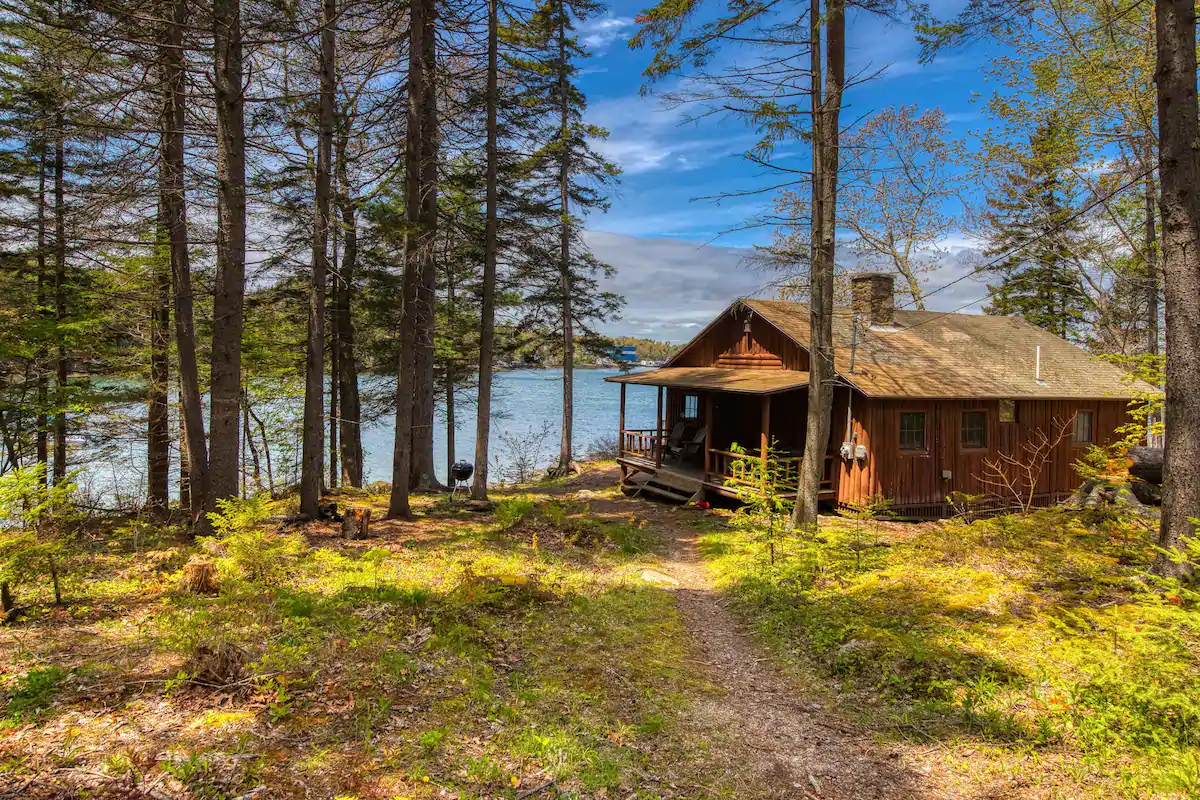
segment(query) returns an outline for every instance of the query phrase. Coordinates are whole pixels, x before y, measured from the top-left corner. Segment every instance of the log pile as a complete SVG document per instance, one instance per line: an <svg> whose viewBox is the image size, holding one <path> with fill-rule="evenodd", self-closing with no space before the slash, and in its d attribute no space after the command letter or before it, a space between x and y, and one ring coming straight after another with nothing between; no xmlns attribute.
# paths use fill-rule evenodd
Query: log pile
<svg viewBox="0 0 1200 800"><path fill-rule="evenodd" d="M1127 455L1127 464L1130 477L1130 489L1140 502L1147 505L1160 505L1162 500L1161 488L1163 471L1164 451L1160 448L1139 446L1129 448Z"/></svg>

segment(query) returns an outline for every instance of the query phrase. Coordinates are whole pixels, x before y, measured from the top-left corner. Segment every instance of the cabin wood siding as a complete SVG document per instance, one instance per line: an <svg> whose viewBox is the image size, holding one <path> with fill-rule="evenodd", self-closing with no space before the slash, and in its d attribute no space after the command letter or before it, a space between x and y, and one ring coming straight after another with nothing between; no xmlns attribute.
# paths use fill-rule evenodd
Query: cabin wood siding
<svg viewBox="0 0 1200 800"><path fill-rule="evenodd" d="M896 507L943 504L952 492L995 495L999 491L982 480L986 460L1002 453L1023 455L1023 447L1040 428L1051 438L1080 411L1093 412L1093 443L1110 444L1116 428L1128 421L1127 400L1015 400L1015 422L999 422L1000 401L972 399L946 400L869 399L856 392L853 398L853 430L857 435L856 443L867 447L867 459L857 462L841 462L838 501L844 504L864 503L874 494L890 498ZM1069 432L1055 448L1040 477L1035 493L1041 496L1073 492L1082 482L1073 465L1087 448L1073 443ZM905 412L925 412L927 448L921 452L903 452L899 446L900 415ZM987 445L983 448L964 448L961 442L962 412L981 409L986 415ZM942 478L943 470L950 470L951 478ZM844 436L844 417L840 434Z"/></svg>
<svg viewBox="0 0 1200 800"><path fill-rule="evenodd" d="M760 316L754 315L751 319L749 335L744 332L744 319L727 314L709 327L702 335L692 342L670 362L671 366L684 367L712 367L758 369L781 369L803 371L808 369L808 354L788 337Z"/></svg>

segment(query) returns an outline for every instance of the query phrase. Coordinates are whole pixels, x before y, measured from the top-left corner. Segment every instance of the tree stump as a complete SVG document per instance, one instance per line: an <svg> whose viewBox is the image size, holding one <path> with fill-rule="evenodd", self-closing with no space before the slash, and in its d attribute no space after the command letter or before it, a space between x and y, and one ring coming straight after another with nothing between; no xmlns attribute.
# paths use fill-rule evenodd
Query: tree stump
<svg viewBox="0 0 1200 800"><path fill-rule="evenodd" d="M183 591L193 593L211 593L216 591L216 581L217 569L214 562L206 558L194 556L184 567L180 587Z"/></svg>
<svg viewBox="0 0 1200 800"><path fill-rule="evenodd" d="M371 514L371 508L348 508L342 518L342 537L348 540L368 539Z"/></svg>

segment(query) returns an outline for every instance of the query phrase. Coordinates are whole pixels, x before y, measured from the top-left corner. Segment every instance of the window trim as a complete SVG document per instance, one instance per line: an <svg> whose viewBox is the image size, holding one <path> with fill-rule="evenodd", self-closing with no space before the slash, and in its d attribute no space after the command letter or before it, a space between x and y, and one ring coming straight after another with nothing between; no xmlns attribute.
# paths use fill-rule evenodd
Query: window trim
<svg viewBox="0 0 1200 800"><path fill-rule="evenodd" d="M926 409L902 409L897 410L897 449L901 457L915 457L928 456L930 452L929 418L930 414ZM923 420L922 441L922 448L903 448L903 416L907 414L920 414Z"/></svg>
<svg viewBox="0 0 1200 800"><path fill-rule="evenodd" d="M987 409L978 408L962 409L959 415L959 433L958 440L959 450L968 452L985 451L989 449L990 429L990 416ZM967 444L964 440L965 428L965 419L968 414L980 414L983 418L983 443L979 445Z"/></svg>
<svg viewBox="0 0 1200 800"><path fill-rule="evenodd" d="M1073 420L1071 438L1071 447L1091 447L1095 442L1095 414L1093 409L1078 409ZM1080 441L1077 439L1080 419L1081 415L1086 415L1088 419L1088 441Z"/></svg>
<svg viewBox="0 0 1200 800"><path fill-rule="evenodd" d="M695 421L700 419L700 399L699 394L685 393L683 396L680 411L681 419L689 421ZM689 398L695 398L695 413L691 415L688 414L688 402Z"/></svg>

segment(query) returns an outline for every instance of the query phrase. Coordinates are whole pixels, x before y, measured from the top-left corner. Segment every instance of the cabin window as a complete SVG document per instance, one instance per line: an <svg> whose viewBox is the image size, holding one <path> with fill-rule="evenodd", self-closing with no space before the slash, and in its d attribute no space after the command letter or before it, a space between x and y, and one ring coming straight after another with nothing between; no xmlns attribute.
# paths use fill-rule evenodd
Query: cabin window
<svg viewBox="0 0 1200 800"><path fill-rule="evenodd" d="M900 417L900 450L905 451L926 451L926 414L922 412L901 412Z"/></svg>
<svg viewBox="0 0 1200 800"><path fill-rule="evenodd" d="M1072 443L1078 445L1084 445L1093 443L1093 413L1090 411L1078 411L1075 417Z"/></svg>
<svg viewBox="0 0 1200 800"><path fill-rule="evenodd" d="M1004 423L1009 423L1016 422L1016 410L1015 401L1011 399L1001 399L999 402L999 422Z"/></svg>
<svg viewBox="0 0 1200 800"><path fill-rule="evenodd" d="M961 436L960 441L963 449L982 449L987 447L987 415L985 411L974 410L976 411L964 411L962 415L961 430Z"/></svg>
<svg viewBox="0 0 1200 800"><path fill-rule="evenodd" d="M683 418L689 420L695 420L698 418L699 404L699 399L698 395L685 395L683 405Z"/></svg>

